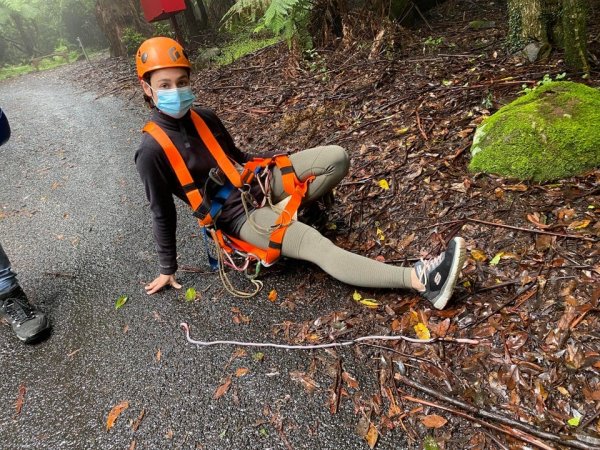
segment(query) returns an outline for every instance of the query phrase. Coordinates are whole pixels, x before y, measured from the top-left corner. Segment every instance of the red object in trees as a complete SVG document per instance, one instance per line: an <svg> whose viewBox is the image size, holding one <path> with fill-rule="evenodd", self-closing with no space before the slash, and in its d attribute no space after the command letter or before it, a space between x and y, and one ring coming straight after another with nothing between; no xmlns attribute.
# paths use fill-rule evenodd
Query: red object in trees
<svg viewBox="0 0 600 450"><path fill-rule="evenodd" d="M167 19L173 15L186 9L185 0L141 0L141 3L145 18L149 22Z"/></svg>

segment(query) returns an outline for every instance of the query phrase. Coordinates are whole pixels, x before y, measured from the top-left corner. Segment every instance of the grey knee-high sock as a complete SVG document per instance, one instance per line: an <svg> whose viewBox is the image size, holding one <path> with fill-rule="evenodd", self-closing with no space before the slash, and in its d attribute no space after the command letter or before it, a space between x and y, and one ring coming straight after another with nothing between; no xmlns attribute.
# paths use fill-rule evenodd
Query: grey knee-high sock
<svg viewBox="0 0 600 450"><path fill-rule="evenodd" d="M354 286L377 288L411 288L411 269L403 267L389 265L349 252L338 247L313 228L300 222L293 222L288 228L284 237L282 245L282 255L311 262L317 265L327 273L338 280ZM239 238L265 249L268 244L269 234L257 232L248 220L242 227ZM279 215L268 207L264 207L250 213L252 221L262 227L268 227L274 224Z"/></svg>

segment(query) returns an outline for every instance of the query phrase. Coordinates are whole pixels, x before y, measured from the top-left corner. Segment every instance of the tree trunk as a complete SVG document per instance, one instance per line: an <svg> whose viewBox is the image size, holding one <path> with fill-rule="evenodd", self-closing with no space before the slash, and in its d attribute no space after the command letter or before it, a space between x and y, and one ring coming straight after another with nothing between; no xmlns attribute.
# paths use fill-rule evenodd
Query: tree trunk
<svg viewBox="0 0 600 450"><path fill-rule="evenodd" d="M194 7L191 0L185 0L186 9L184 12L185 23L185 27L188 33L188 37L197 36L200 32L200 27L198 22L194 13Z"/></svg>
<svg viewBox="0 0 600 450"><path fill-rule="evenodd" d="M137 0L96 0L95 13L99 26L109 43L110 51L111 56L126 56L126 49L121 39L125 28L132 28L137 31L146 36L152 35L152 27L141 17L140 2Z"/></svg>
<svg viewBox="0 0 600 450"><path fill-rule="evenodd" d="M590 67L587 57L587 14L585 1L581 0L562 0L563 12L562 11L563 26L563 36L565 55L565 61L569 67L589 75Z"/></svg>
<svg viewBox="0 0 600 450"><path fill-rule="evenodd" d="M25 26L23 22L23 18L19 14L15 13L13 14L9 14L18 32L22 42L26 55L31 58L34 56L34 43L32 38L30 34L25 30Z"/></svg>
<svg viewBox="0 0 600 450"><path fill-rule="evenodd" d="M205 4L203 0L196 0L196 4L197 4L200 15L199 21L200 23L200 28L204 30L209 28L209 19L207 11Z"/></svg>
<svg viewBox="0 0 600 450"><path fill-rule="evenodd" d="M565 61L570 68L588 73L590 69L587 57L587 30L586 26L587 18L586 13L585 0L508 0L509 24L509 43L514 51L530 43L538 43L540 50L539 54L542 58L548 54L552 46L562 47L565 51Z"/></svg>

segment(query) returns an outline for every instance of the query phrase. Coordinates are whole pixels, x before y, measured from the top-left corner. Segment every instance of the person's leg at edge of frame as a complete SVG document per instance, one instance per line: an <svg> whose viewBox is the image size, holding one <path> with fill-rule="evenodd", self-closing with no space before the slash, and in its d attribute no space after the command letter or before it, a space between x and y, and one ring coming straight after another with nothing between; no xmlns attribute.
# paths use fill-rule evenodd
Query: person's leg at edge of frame
<svg viewBox="0 0 600 450"><path fill-rule="evenodd" d="M300 222L293 222L288 228L282 243L282 256L313 262L331 276L338 280L354 286L373 288L389 288L412 289L418 291L432 303L435 308L443 309L450 298L465 260L465 244L463 238L455 238L451 240L446 251L431 260L421 261L411 268L389 265L349 252L338 247L313 228ZM251 212L251 219L244 224L240 231L240 238L264 249L268 244L269 234L257 231L252 223L266 228L274 224L279 215L267 206Z"/></svg>
<svg viewBox="0 0 600 450"><path fill-rule="evenodd" d="M4 318L11 326L17 337L23 342L30 343L35 341L46 335L46 332L49 328L48 320L44 314L37 310L29 303L26 295L19 285L15 273L12 271L9 259L0 244L0 316Z"/></svg>
<svg viewBox="0 0 600 450"><path fill-rule="evenodd" d="M8 257L0 244L0 297L5 294L11 291L18 286L16 275L11 268L10 262Z"/></svg>

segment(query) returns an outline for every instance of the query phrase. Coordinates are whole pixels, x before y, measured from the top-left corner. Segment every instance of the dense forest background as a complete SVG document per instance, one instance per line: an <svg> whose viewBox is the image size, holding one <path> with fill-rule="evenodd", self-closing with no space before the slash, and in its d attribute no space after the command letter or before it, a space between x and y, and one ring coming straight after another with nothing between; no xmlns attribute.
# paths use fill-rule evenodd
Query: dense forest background
<svg viewBox="0 0 600 450"><path fill-rule="evenodd" d="M183 41L189 49L213 45L247 30L286 39L291 50L326 46L356 37L357 33L373 42L373 51L400 47L403 41L397 37L398 27L409 26L416 22L427 22L425 12L440 3L447 3L451 9L453 0L375 0L185 0L186 10L166 20L150 23L145 21L140 0L0 0L0 66L35 63L41 58L62 56L69 59L66 52L76 52L70 57L80 56L85 48L92 51L108 48L111 56L130 56L144 39L153 35L171 35ZM507 10L510 31L507 41L507 50L516 51L534 42L534 47L527 50L533 59L546 57L553 47L564 48L567 62L574 69L589 73L587 17L592 4L583 0L499 0ZM472 20L478 19L475 1ZM485 21L472 25L486 27Z"/></svg>

